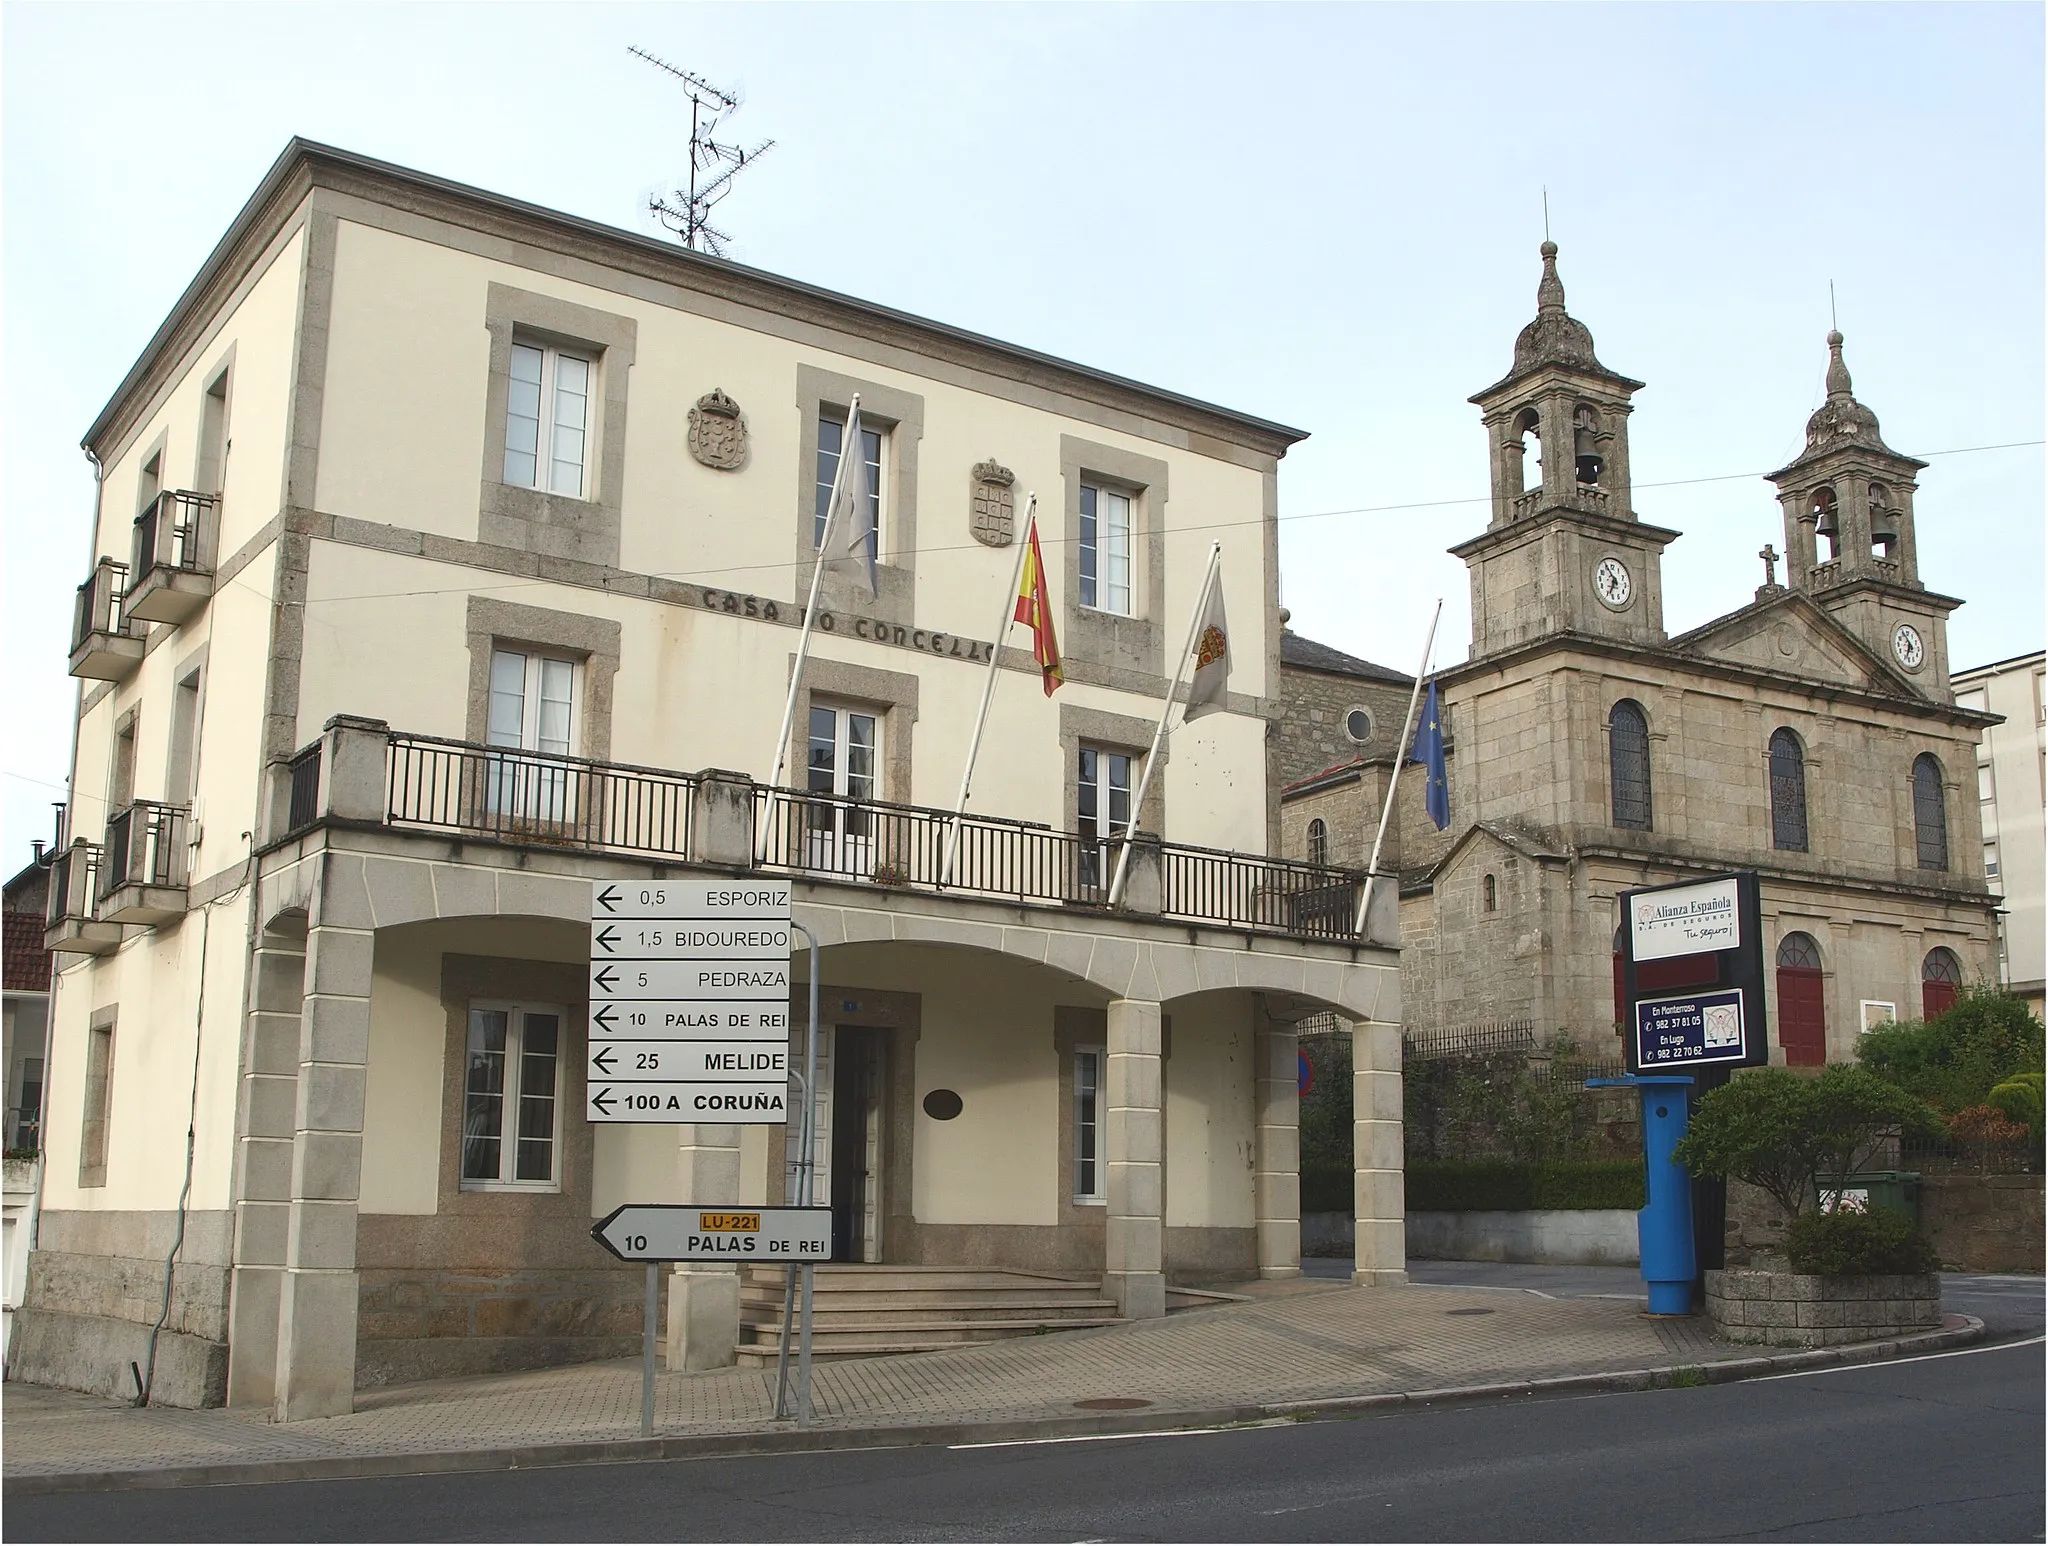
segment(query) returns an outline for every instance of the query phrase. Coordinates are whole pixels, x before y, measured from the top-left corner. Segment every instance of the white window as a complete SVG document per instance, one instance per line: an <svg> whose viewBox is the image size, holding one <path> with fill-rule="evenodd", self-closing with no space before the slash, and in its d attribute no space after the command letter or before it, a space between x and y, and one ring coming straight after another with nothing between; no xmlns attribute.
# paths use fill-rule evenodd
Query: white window
<svg viewBox="0 0 2048 1546"><path fill-rule="evenodd" d="M824 541L833 485L837 474L846 432L844 416L836 419L821 414L818 426L818 444L813 547L821 546ZM882 525L881 502L884 432L863 420L861 438L866 466L868 502L873 534L870 557L878 558L878 543Z"/></svg>
<svg viewBox="0 0 2048 1546"><path fill-rule="evenodd" d="M1999 852L1996 843L1986 843L1983 848L1984 869L1987 879L1997 879L2000 874L2000 865Z"/></svg>
<svg viewBox="0 0 2048 1546"><path fill-rule="evenodd" d="M563 1012L559 1006L478 1001L470 1009L464 1097L461 1182L463 1189L557 1190L562 1105L558 1097Z"/></svg>
<svg viewBox="0 0 2048 1546"><path fill-rule="evenodd" d="M1105 1050L1100 1047L1078 1048L1074 1055L1073 1093L1074 1107L1073 1202L1084 1204L1106 1204L1106 1166L1103 1153L1106 1132L1104 1078L1106 1066Z"/></svg>
<svg viewBox="0 0 2048 1546"><path fill-rule="evenodd" d="M579 498L585 497L589 408L594 367L591 357L559 349L515 342L512 346L511 373L507 412L504 482Z"/></svg>
<svg viewBox="0 0 2048 1546"><path fill-rule="evenodd" d="M1081 884L1093 889L1107 885L1115 867L1115 842L1127 834L1131 827L1132 757L1126 753L1084 745L1079 748L1077 824L1080 841Z"/></svg>
<svg viewBox="0 0 2048 1546"><path fill-rule="evenodd" d="M1080 492L1080 532L1079 537L1080 605L1123 615L1132 614L1132 501L1129 495L1084 483Z"/></svg>
<svg viewBox="0 0 2048 1546"><path fill-rule="evenodd" d="M863 710L814 703L810 709L806 788L815 798L807 803L806 836L808 867L864 877L872 872L873 815L866 805L853 803L873 801L879 752L879 721L877 715Z"/></svg>
<svg viewBox="0 0 2048 1546"><path fill-rule="evenodd" d="M499 648L492 655L486 742L493 748L567 756L571 754L575 723L578 668L571 660ZM530 758L492 757L488 764L488 795L491 813L565 822L571 814L570 770L563 765Z"/></svg>
<svg viewBox="0 0 2048 1546"><path fill-rule="evenodd" d="M1995 798L1995 784L1992 764L1987 762L1978 764L1977 771L1980 802L1992 802Z"/></svg>

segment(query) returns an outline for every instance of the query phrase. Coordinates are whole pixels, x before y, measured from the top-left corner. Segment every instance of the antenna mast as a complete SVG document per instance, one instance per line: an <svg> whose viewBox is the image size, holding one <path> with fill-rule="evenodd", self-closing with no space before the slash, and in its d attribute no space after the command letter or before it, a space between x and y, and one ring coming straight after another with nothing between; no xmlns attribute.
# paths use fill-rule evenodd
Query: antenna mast
<svg viewBox="0 0 2048 1546"><path fill-rule="evenodd" d="M690 249L723 258L731 235L709 224L709 212L730 192L734 178L776 143L767 139L750 149L714 140L714 130L743 104L741 97L630 44L628 52L683 81L692 105L688 186L674 190L674 200L650 196L648 209Z"/></svg>

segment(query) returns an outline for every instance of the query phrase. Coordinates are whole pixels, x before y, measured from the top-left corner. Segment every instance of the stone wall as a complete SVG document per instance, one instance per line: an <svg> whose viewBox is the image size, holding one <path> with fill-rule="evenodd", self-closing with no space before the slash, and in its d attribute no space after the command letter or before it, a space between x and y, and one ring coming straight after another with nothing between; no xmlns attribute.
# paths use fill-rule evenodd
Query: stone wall
<svg viewBox="0 0 2048 1546"><path fill-rule="evenodd" d="M631 1355L641 1348L645 1282L641 1270L628 1267L596 1270L365 1270L360 1273L356 1385L358 1389L419 1380L575 1364ZM658 1307L657 1325L665 1325L665 1308ZM662 1272L664 1304L669 1273Z"/></svg>
<svg viewBox="0 0 2048 1546"><path fill-rule="evenodd" d="M1940 1283L1937 1274L1832 1278L1754 1269L1727 1269L1705 1273L1707 1310L1717 1336L1731 1342L1812 1348L1884 1339L1930 1328L1940 1323Z"/></svg>
<svg viewBox="0 0 2048 1546"><path fill-rule="evenodd" d="M1275 726L1271 766L1276 787L1282 787L1356 757L1392 757L1397 749L1411 689L1405 686L1291 667L1283 669L1279 682L1284 711ZM1353 708L1365 708L1372 719L1371 732L1363 742L1351 739L1345 720Z"/></svg>
<svg viewBox="0 0 2048 1546"><path fill-rule="evenodd" d="M2040 1272L2044 1258L2044 1177L2023 1175L1931 1175L1923 1177L1920 1194L1921 1227L1947 1268L1981 1272Z"/></svg>

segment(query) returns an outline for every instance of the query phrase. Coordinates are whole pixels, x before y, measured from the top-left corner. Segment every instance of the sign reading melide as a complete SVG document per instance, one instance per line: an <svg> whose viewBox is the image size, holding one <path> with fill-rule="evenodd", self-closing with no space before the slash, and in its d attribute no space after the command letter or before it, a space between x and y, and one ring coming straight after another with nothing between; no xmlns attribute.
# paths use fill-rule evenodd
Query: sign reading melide
<svg viewBox="0 0 2048 1546"><path fill-rule="evenodd" d="M787 1119L789 1069L790 887L787 881L694 880L596 883L591 912L590 1020L587 1115L592 1122L779 1124Z"/></svg>

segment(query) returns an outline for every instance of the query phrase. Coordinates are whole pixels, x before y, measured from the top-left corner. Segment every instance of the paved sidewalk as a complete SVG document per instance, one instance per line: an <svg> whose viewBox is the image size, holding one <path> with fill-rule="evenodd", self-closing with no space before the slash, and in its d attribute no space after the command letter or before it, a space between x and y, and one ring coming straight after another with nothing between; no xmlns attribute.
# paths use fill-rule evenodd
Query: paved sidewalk
<svg viewBox="0 0 2048 1546"><path fill-rule="evenodd" d="M1177 1313L1163 1320L1039 1336L946 1352L820 1363L815 1368L816 1425L804 1434L773 1420L774 1370L657 1375L654 1443L639 1439L640 1372L635 1360L361 1391L354 1414L279 1426L248 1410L135 1409L109 1400L11 1383L4 1388L4 1470L8 1491L286 1479L870 1443L916 1443L1254 1420L1317 1406L1456 1396L1556 1380L1637 1387L1670 1381L1668 1371L1699 1367L1716 1379L1763 1371L1756 1351L1714 1342L1700 1320L1652 1320L1626 1300L1562 1299L1440 1286L1367 1289L1304 1279L1266 1285L1246 1302ZM1952 1343L1981 1333L1981 1324L1954 1315L1935 1338ZM1122 1408L1104 1412L1081 1404L1108 1400Z"/></svg>

